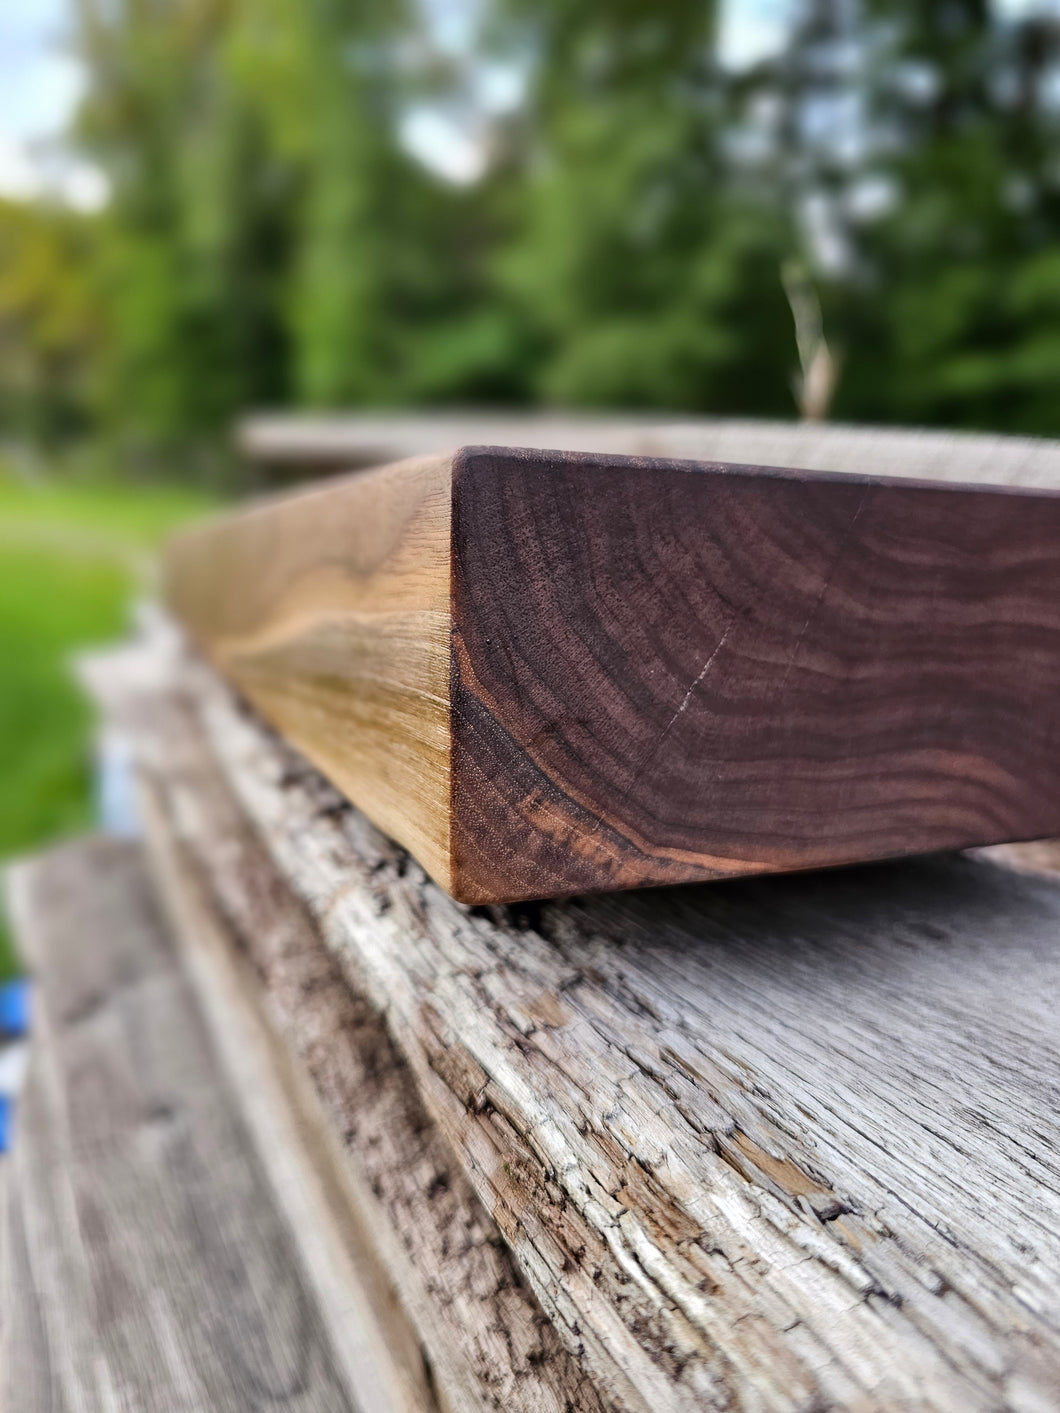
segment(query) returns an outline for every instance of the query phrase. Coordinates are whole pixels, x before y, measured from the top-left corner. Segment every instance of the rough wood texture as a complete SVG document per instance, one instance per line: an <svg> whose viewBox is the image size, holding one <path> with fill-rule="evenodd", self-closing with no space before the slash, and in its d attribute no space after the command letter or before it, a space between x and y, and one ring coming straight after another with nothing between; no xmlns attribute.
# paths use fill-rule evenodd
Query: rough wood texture
<svg viewBox="0 0 1060 1413"><path fill-rule="evenodd" d="M437 1405L448 1413L476 1413L501 1407L515 1413L602 1413L607 1406L544 1316L446 1140L425 1110L414 1079L377 1011L348 987L304 905L286 885L226 785L193 710L138 669L135 653L95 658L85 672L112 719L136 744L143 820L162 890L190 950L210 953L209 985L237 1065L248 1047L242 1028L233 1028L232 970L236 957L245 957L264 1002L271 1032L328 1120L342 1148L346 1182L352 1189L371 1263L386 1272L416 1333ZM261 1079L243 1075L242 1088L257 1094ZM303 1094L299 1108L306 1117L314 1107ZM315 1233L299 1227L303 1244Z"/></svg>
<svg viewBox="0 0 1060 1413"><path fill-rule="evenodd" d="M326 471L368 467L469 444L680 458L845 472L852 469L882 475L1060 488L1060 441L1026 437L803 423L691 418L513 415L471 412L420 414L402 412L400 416L366 413L335 415L258 414L245 419L237 428L237 445L254 463L320 475Z"/></svg>
<svg viewBox="0 0 1060 1413"><path fill-rule="evenodd" d="M153 645L141 652L141 683L181 691L274 863L315 917L353 992L382 1016L433 1115L567 1347L617 1409L930 1410L1034 1413L1055 1408L1060 1376L1060 1050L1053 1001L1060 978L1060 887L966 857L500 910L460 908L231 699L219 682ZM137 751L165 772L171 730L151 710L140 715ZM206 844L199 866L220 879L225 860Z"/></svg>
<svg viewBox="0 0 1060 1413"><path fill-rule="evenodd" d="M170 553L169 599L214 659L264 713L460 901L484 903L807 868L1043 836L1060 831L1060 495L635 458L475 448L336 482L185 533Z"/></svg>
<svg viewBox="0 0 1060 1413"><path fill-rule="evenodd" d="M219 1413L223 1410L379 1410L425 1408L364 1326L355 1285L347 1285L334 1319L328 1315L218 1062L167 932L160 920L139 846L102 838L60 848L12 870L9 893L20 946L37 976L30 1070L11 1158L0 1385L4 1408L23 1413L118 1409L165 1413Z"/></svg>
<svg viewBox="0 0 1060 1413"><path fill-rule="evenodd" d="M218 828L213 839L222 873L250 891L257 928L249 945L208 892L156 792L144 783L136 800L148 833L148 860L202 1014L278 1204L297 1243L299 1259L316 1293L321 1324L347 1371L359 1413L453 1413L482 1406L473 1399L448 1400L439 1396L436 1363L420 1341L378 1245L373 1196L351 1176L342 1139L305 1072L266 1014L256 962L282 946L279 969L289 990L314 997L317 1020L325 1011L328 964L313 936L317 965L297 965L300 920L284 911L284 891L274 874L240 868L239 839ZM329 1047L327 1070L342 1069L348 1008L341 1013L333 1050ZM314 1047L327 1043L318 1032Z"/></svg>

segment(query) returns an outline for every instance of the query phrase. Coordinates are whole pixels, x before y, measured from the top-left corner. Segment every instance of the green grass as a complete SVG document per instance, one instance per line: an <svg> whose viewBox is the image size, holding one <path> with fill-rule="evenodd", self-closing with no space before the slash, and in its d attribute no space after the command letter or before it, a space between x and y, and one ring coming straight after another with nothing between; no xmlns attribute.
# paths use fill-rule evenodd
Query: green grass
<svg viewBox="0 0 1060 1413"><path fill-rule="evenodd" d="M128 607L144 563L167 530L209 506L204 496L177 488L100 486L22 485L0 472L0 860L92 824L91 759L92 710L72 681L68 663L75 648L116 639L126 628ZM0 932L0 976L10 974L16 965L9 944Z"/></svg>
<svg viewBox="0 0 1060 1413"><path fill-rule="evenodd" d="M100 484L26 483L5 475L0 467L0 525L22 526L28 529L54 527L94 533L121 541L134 550L153 547L177 524L210 508L213 502L202 492L171 485L130 486L117 483Z"/></svg>

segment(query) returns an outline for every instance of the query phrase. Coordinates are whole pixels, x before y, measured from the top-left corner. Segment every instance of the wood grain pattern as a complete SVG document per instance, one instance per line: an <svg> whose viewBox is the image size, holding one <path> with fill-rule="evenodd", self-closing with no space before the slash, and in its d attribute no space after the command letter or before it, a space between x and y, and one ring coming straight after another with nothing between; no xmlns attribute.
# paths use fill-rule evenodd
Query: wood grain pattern
<svg viewBox="0 0 1060 1413"><path fill-rule="evenodd" d="M253 962L240 979L240 1000L267 1010L273 1067L291 1073L314 1094L301 1097L300 1114L319 1108L340 1156L339 1184L354 1191L369 1261L362 1254L358 1270L373 1264L399 1295L383 1326L394 1345L407 1323L417 1332L426 1386L420 1389L419 1413L605 1413L606 1405L546 1319L444 1138L421 1103L415 1083L377 1012L348 988L300 902L277 874L210 760L195 722L184 712L177 718L181 760L144 770L142 799L149 852L166 881L164 891L192 951L210 947L210 981L248 955ZM244 1034L230 1035L233 1005L222 995L223 1034L236 1053L249 1103L258 1096L243 1058ZM297 1227L300 1245L324 1244L331 1256L329 1228L303 1221ZM364 1384L374 1373L362 1340L354 1354ZM363 1412L398 1413L399 1402L363 1402ZM350 1305L353 1290L337 1290L339 1310Z"/></svg>
<svg viewBox="0 0 1060 1413"><path fill-rule="evenodd" d="M427 458L246 511L237 518L179 536L170 547L167 564L170 601L215 660L274 724L302 745L318 765L441 878L449 873L449 801L450 459Z"/></svg>
<svg viewBox="0 0 1060 1413"><path fill-rule="evenodd" d="M358 1004L373 1009L406 1062L421 1102L499 1230L562 1341L611 1408L628 1413L848 1409L863 1413L1041 1413L1055 1407L1060 1378L1060 1054L1054 1000L1059 977L1060 886L965 857L471 912L452 903L409 859L238 705L217 677L148 640L138 649L141 666L112 697L136 697L146 683L173 696L207 741L264 854L313 919ZM217 833L211 786L173 746L176 727L150 702L122 719L136 755L174 803L185 847L230 914L255 917L262 875L241 875ZM341 1042L309 995L289 1017L291 1043ZM335 1092L338 1123L365 1124L356 1089ZM275 995L283 973L270 965L261 983Z"/></svg>
<svg viewBox="0 0 1060 1413"><path fill-rule="evenodd" d="M280 876L221 774L193 706L161 677L139 674L136 650L94 656L82 669L112 726L134 743L144 833L165 901L187 954L208 970L198 990L221 1051L237 1070L243 1106L276 1127L277 1096L248 1062L256 1046L239 1014L254 993L275 1047L287 1057L268 1066L303 1082L298 1110L304 1130L317 1109L333 1134L342 1171L336 1182L354 1193L350 1207L369 1254L358 1253L358 1271L376 1268L397 1292L399 1308L382 1307L378 1316L396 1351L403 1325L413 1326L435 1400L422 1398L423 1413L486 1413L501 1407L513 1413L603 1413L606 1405L545 1317L445 1138L423 1106L414 1078L378 1011L346 986L338 961L325 948L310 913ZM303 1259L314 1244L335 1255L333 1223L292 1213ZM277 1184L299 1200L320 1176L285 1173ZM279 1133L266 1158L289 1169L292 1144ZM340 1311L353 1305L353 1289L337 1302ZM357 1347L354 1355L368 1375L371 1363ZM233 996L232 971L240 971L239 996ZM396 1398L379 1413L399 1413ZM364 1413L379 1406L362 1398ZM338 798L329 787L329 809Z"/></svg>
<svg viewBox="0 0 1060 1413"><path fill-rule="evenodd" d="M486 903L813 867L1048 835L1060 827L1060 495L632 457L473 448L324 486L185 536L171 558L170 599L204 646L254 703L461 901Z"/></svg>
<svg viewBox="0 0 1060 1413"><path fill-rule="evenodd" d="M37 976L29 1075L6 1179L9 1185L8 1248L3 1295L0 1396L11 1413L74 1413L78 1410L134 1409L149 1413L255 1413L265 1406L289 1411L423 1408L362 1357L371 1344L348 1321L357 1292L346 1291L345 1334L352 1348L336 1348L299 1251L216 1057L156 905L141 849L128 841L98 838L67 845L18 866L9 876L12 912L20 945ZM357 1376L347 1377L347 1354L362 1355Z"/></svg>

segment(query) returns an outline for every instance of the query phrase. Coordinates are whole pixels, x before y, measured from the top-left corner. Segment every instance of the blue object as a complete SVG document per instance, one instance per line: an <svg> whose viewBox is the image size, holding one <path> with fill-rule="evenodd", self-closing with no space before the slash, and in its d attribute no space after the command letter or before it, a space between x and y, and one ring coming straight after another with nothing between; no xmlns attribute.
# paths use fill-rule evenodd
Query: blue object
<svg viewBox="0 0 1060 1413"><path fill-rule="evenodd" d="M6 1095L0 1095L0 1155L8 1152L11 1143L14 1102L13 1097Z"/></svg>
<svg viewBox="0 0 1060 1413"><path fill-rule="evenodd" d="M22 1037L28 1033L30 1018L30 982L22 978L0 985L0 1037L9 1038Z"/></svg>

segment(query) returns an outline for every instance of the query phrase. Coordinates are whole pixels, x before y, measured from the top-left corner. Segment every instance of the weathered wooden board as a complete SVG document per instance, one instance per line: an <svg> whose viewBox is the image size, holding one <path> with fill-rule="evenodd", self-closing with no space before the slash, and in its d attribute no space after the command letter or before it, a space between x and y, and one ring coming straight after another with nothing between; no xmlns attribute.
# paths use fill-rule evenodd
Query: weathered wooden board
<svg viewBox="0 0 1060 1413"><path fill-rule="evenodd" d="M3 1168L8 1200L0 1372L0 1403L14 1413L116 1409L150 1413L214 1413L265 1408L388 1413L436 1408L414 1343L404 1366L393 1357L401 1345L400 1321L392 1311L384 1331L374 1330L355 1277L328 1293L320 1280L322 1261L309 1271L289 1209L290 1199L308 1202L294 1142L285 1154L296 1189L279 1194L246 1126L241 1102L229 1087L155 902L141 850L133 843L98 837L57 849L16 867L8 877L19 944L37 976L29 1081L17 1115L16 1143Z"/></svg>
<svg viewBox="0 0 1060 1413"><path fill-rule="evenodd" d="M255 705L460 901L493 902L823 866L1060 833L1060 495L646 459L481 448L403 464L250 509L180 536L169 553L168 598L205 649Z"/></svg>
<svg viewBox="0 0 1060 1413"><path fill-rule="evenodd" d="M170 801L184 845L231 915L238 911L226 887L263 894L260 877L229 869L233 853L204 822L217 814L159 704L169 693L205 734L266 855L316 920L358 1003L375 1010L415 1079L422 1102L457 1154L456 1165L493 1216L558 1335L612 1406L627 1410L943 1410L947 1413L1036 1413L1057 1408L1060 1373L1060 1032L1054 1001L1060 979L1060 886L964 857L511 908L462 909L233 700L221 684L157 638L95 675L156 785ZM307 999L289 1024L305 1046L331 1044L339 1029ZM357 1124L358 1094L334 1090L336 1113ZM262 973L268 991L281 984L275 966Z"/></svg>
<svg viewBox="0 0 1060 1413"><path fill-rule="evenodd" d="M716 462L786 467L1037 487L1060 487L1060 441L1028 437L811 423L731 419L599 416L549 413L524 415L469 411L422 413L365 413L333 414L253 414L238 425L236 439L241 452L257 466L299 470L305 475L368 467L472 444L705 460Z"/></svg>
<svg viewBox="0 0 1060 1413"><path fill-rule="evenodd" d="M240 1074L241 1093L270 1118L276 1100L258 1072L247 1072L246 1057L254 1042L236 1016L252 1004L251 989L264 997L273 1047L286 1055L286 1066L273 1056L272 1063L299 1092L298 1111L305 1127L319 1109L339 1142L344 1172L331 1180L353 1190L362 1244L370 1249L357 1264L381 1270L397 1292L400 1308L389 1312L390 1328L411 1322L429 1379L423 1406L453 1413L481 1413L501 1407L513 1413L603 1413L606 1404L548 1323L445 1139L426 1112L413 1078L377 1012L348 988L305 908L286 885L228 790L193 715L169 698L153 699L149 709L155 741L167 740L164 761L140 754L141 812L163 895L189 950L204 964L203 1009L215 1015L214 1032ZM310 1214L297 1214L301 1253L314 1243L334 1244L328 1226ZM254 976L234 976L244 956ZM275 1137L281 1160L288 1147L280 1133Z"/></svg>

